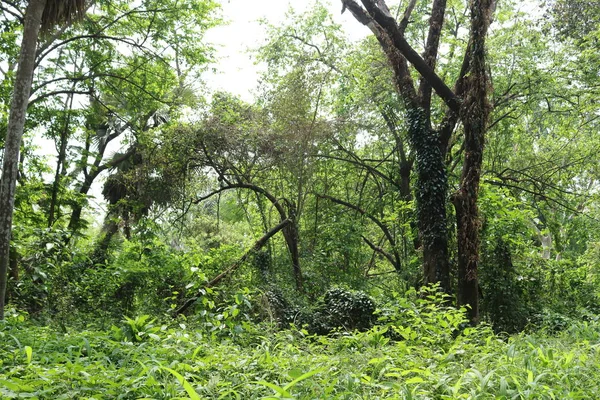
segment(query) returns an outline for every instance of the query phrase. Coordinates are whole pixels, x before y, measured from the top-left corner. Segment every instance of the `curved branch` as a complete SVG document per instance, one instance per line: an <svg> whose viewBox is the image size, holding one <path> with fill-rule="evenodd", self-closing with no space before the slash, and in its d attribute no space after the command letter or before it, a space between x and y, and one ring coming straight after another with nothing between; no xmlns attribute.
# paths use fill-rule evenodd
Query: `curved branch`
<svg viewBox="0 0 600 400"><path fill-rule="evenodd" d="M243 264L253 252L260 250L271 237L291 223L291 220L285 219L255 242L253 246L237 261L233 265L204 285L204 288L193 297L189 299L180 307L174 311L174 317L178 316L189 308L193 304L197 301L197 299L203 295L203 289L206 288L210 288L216 286L220 281L229 276Z"/></svg>
<svg viewBox="0 0 600 400"><path fill-rule="evenodd" d="M362 215L366 217L376 224L381 230L384 234L386 238L393 250L394 254L394 262L391 262L397 270L400 271L401 262L400 257L396 250L396 242L394 238L386 225L385 225L378 219L372 215L361 208L355 205L328 195L323 195L317 194L317 197L329 200L337 204L342 205L346 207L356 211Z"/></svg>
<svg viewBox="0 0 600 400"><path fill-rule="evenodd" d="M363 240L373 251L382 255L393 265L396 271L396 273L400 269L396 266L396 262L393 256L387 252L382 248L378 246L373 243L367 238L365 236L361 236Z"/></svg>
<svg viewBox="0 0 600 400"><path fill-rule="evenodd" d="M277 198L269 192L263 188L259 186L251 184L241 183L232 183L208 194L200 197L192 201L193 204L197 204L207 199L225 191L233 189L242 188L251 190L264 196L270 201L277 210L280 215L282 221L287 219L287 214L284 208Z"/></svg>

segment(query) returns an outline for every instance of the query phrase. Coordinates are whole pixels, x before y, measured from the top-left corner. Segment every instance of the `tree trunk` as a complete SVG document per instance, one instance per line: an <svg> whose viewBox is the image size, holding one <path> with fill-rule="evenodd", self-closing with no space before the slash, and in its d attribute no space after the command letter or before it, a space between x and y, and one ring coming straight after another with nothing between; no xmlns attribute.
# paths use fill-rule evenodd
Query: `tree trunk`
<svg viewBox="0 0 600 400"><path fill-rule="evenodd" d="M103 225L101 232L100 239L96 244L94 249L92 253L91 259L93 263L93 267L99 264L103 265L106 263L107 255L111 240L117 234L119 227L117 220L117 216L113 212L109 211L106 216Z"/></svg>
<svg viewBox="0 0 600 400"><path fill-rule="evenodd" d="M2 177L0 183L0 320L4 319L4 311L10 243L12 228L12 222L19 157L19 153L25 122L26 113L32 84L37 42L41 24L42 15L46 4L46 0L30 0L27 7L18 66L10 109L2 170Z"/></svg>
<svg viewBox="0 0 600 400"><path fill-rule="evenodd" d="M450 288L448 250L448 237L446 214L446 201L448 186L445 166L439 145L439 135L429 127L425 114L420 108L407 111L407 118L409 126L409 137L416 154L415 169L417 173L417 181L415 191L419 236L423 252L424 284L439 283L442 290L449 294Z"/></svg>
<svg viewBox="0 0 600 400"><path fill-rule="evenodd" d="M460 186L457 192L453 194L452 199L456 212L457 224L458 259L458 305L469 305L468 313L471 324L477 324L479 320L479 309L478 270L480 237L479 232L480 224L477 204L483 157L484 141L490 107L488 100L488 79L485 66L485 39L490 22L490 18L494 4L494 0L471 0L471 44L470 71L463 83L464 91L463 104L460 111L460 117L463 122L465 138L465 152Z"/></svg>
<svg viewBox="0 0 600 400"><path fill-rule="evenodd" d="M14 289L19 280L19 265L20 255L13 246L10 250L9 254L8 277L14 282L10 287ZM7 289L5 297L9 302L14 296L14 290Z"/></svg>
<svg viewBox="0 0 600 400"><path fill-rule="evenodd" d="M296 219L296 215L295 208L288 204L288 215L287 217L291 222L284 227L282 232L284 236L290 255L296 288L299 292L303 292L304 289L303 284L303 278L300 264L300 260L298 244L299 239L298 228L298 223Z"/></svg>
<svg viewBox="0 0 600 400"><path fill-rule="evenodd" d="M54 180L52 187L51 200L48 215L48 227L51 228L55 221L55 216L58 205L58 193L60 189L61 172L65 167L66 152L68 141L68 136L70 120L70 113L73 103L73 95L71 92L65 102L64 113L65 111L65 122L59 138L59 154L58 154Z"/></svg>

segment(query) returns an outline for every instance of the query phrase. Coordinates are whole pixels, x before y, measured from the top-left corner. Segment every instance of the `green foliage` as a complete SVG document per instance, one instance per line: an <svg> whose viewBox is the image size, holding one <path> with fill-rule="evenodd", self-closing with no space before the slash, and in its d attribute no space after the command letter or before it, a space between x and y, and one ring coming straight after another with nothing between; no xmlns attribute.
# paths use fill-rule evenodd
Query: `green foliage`
<svg viewBox="0 0 600 400"><path fill-rule="evenodd" d="M238 336L244 332L253 329L250 323L255 318L253 302L258 293L247 288L241 289L232 294L208 288L200 289L201 296L196 300L195 314L188 319L204 329L213 336Z"/></svg>
<svg viewBox="0 0 600 400"><path fill-rule="evenodd" d="M510 248L503 240L498 238L493 249L484 255L485 269L481 276L482 280L482 290L484 294L482 301L482 312L488 316L495 330L511 333L515 333L524 329L535 310L528 301L528 297L535 298L535 287L527 277L519 276L513 263Z"/></svg>
<svg viewBox="0 0 600 400"><path fill-rule="evenodd" d="M405 110L396 93L388 64L373 37L352 45L320 1L304 16L290 11L287 23L269 28L269 41L257 51L257 59L267 64L256 101L246 102L229 93L213 93L211 104L203 104L195 86L213 51L201 38L215 22L216 2L200 0L100 1L84 22L57 34L58 47L41 55L29 116L17 195L11 257L18 267L10 282L7 320L0 323L0 397L52 399L290 398L303 399L599 399L600 230L597 186L598 178L598 29L592 25L577 28L574 9L589 21L597 20L596 9L557 0L549 17L559 36L546 35L546 25L523 13L514 2L499 2L488 44L489 69L495 88L479 203L482 233L479 277L483 326L468 327L464 312L436 287L400 293L419 282L422 274L421 246L439 246L452 235L455 221L446 217L448 191L458 180L463 139L458 128L451 139L446 160L439 147L440 98L432 98L431 127L424 109ZM99 242L82 222L65 229L69 213L87 204L93 179L108 169L105 192L112 205L106 222L116 233L100 258L95 255ZM457 75L466 40L465 1L449 1L436 70L448 83ZM21 23L11 19L0 22L0 65L6 72L0 81L0 148L4 131ZM217 287L207 288L208 281L234 264L253 241L284 218L293 218L295 248L279 233ZM405 35L410 42L425 42L430 2L418 1ZM66 157L56 168L33 149L41 134L59 145L67 138ZM71 109L50 91L88 92L95 99ZM305 291L293 290L292 248L298 251ZM108 157L106 147L112 139L131 149ZM47 229L51 191L58 195L54 220ZM173 309L198 296L186 314L173 318ZM54 186L47 177L58 170L59 179ZM90 215L87 226L98 226Z"/></svg>
<svg viewBox="0 0 600 400"><path fill-rule="evenodd" d="M458 309L450 306L449 296L441 291L438 285L422 287L419 292L413 289L409 290L404 297L394 292L378 311L378 324L386 327L391 337L397 340L414 342L434 340L431 345L443 347L449 344L467 325L467 321L464 308Z"/></svg>
<svg viewBox="0 0 600 400"><path fill-rule="evenodd" d="M146 338L159 339L159 338L156 334L160 329L160 327L153 326L156 319L150 319L150 315L144 315L133 318L124 317L122 327L111 327L111 331L112 331L116 340L124 340L135 343L145 341Z"/></svg>
<svg viewBox="0 0 600 400"><path fill-rule="evenodd" d="M337 329L342 329L347 331L358 330L365 330L371 327L375 319L374 313L376 308L374 301L367 295L362 292L354 292L338 288L332 288L325 293L322 300L314 309L311 314L305 316L308 322L308 330L318 334L325 334L333 331Z"/></svg>
<svg viewBox="0 0 600 400"><path fill-rule="evenodd" d="M487 326L463 329L453 335L449 329L440 329L441 320L459 328L465 313L443 306L444 297L434 289L418 294L412 291L408 298L397 296L381 310L388 310L386 326L379 325L370 330L334 336L311 336L302 330L272 331L266 326L227 337L211 335L209 326L197 326L191 321L159 321L147 316L125 319L120 327L107 331L81 330L65 333L34 325L17 312L9 311L8 320L0 324L0 395L6 399L28 397L46 399L76 398L155 399L187 398L258 399L264 398L325 399L488 399L533 399L542 398L583 399L596 398L600 393L597 377L600 373L600 327L597 322L575 322L562 334L551 336L545 334L517 335L509 338L496 336ZM391 328L415 326L416 334L398 330L407 337L396 341L388 339ZM126 337L125 330L137 336Z"/></svg>

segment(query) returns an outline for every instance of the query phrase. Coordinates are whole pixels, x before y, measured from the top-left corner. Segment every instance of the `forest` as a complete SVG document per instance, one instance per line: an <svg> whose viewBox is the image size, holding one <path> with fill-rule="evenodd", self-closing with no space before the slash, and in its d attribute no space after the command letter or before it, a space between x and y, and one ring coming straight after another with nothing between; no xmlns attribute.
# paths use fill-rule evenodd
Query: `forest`
<svg viewBox="0 0 600 400"><path fill-rule="evenodd" d="M292 2L283 21L253 21L265 36L245 51L258 72L249 97L210 84L226 65L210 32L236 24L228 12L243 4L239 0L1 0L0 13L0 399L597 399L600 391L600 2L579 0L311 0ZM260 0L252 7L265 12L280 0ZM221 78L239 82L232 73Z"/></svg>

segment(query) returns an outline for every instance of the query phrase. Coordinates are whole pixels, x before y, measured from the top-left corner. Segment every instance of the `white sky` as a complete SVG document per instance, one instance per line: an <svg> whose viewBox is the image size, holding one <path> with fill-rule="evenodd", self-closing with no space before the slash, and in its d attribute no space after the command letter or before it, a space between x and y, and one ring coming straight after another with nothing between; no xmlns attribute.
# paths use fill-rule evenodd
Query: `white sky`
<svg viewBox="0 0 600 400"><path fill-rule="evenodd" d="M205 77L206 82L211 90L223 90L240 96L247 101L252 100L252 91L257 87L259 66L254 65L249 49L256 48L265 42L266 38L265 27L259 24L258 20L264 18L271 24L276 25L285 23L285 16L291 5L298 14L311 9L315 2L314 0L221 0L223 18L230 23L226 25L214 28L207 32L206 41L214 44L217 50L217 59L216 68L219 72L215 75L210 74ZM341 15L341 0L324 0L336 22L342 25L351 40L359 39L366 36L369 32L367 28L361 25L347 12Z"/></svg>

